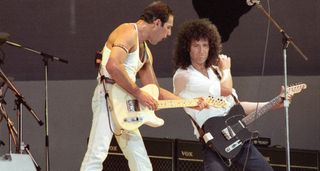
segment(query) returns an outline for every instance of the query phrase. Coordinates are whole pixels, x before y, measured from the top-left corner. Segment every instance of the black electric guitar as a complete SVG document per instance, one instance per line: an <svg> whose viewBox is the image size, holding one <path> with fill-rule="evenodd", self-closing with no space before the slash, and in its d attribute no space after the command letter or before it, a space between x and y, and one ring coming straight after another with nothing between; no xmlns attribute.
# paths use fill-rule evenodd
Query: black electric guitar
<svg viewBox="0 0 320 171"><path fill-rule="evenodd" d="M243 107L239 104L232 107L226 116L222 117L213 117L207 120L203 125L204 134L203 139L211 149L215 151L221 156L226 159L231 159L235 157L240 151L243 144L247 141L253 138L254 133L250 132L247 128L247 126L267 112L284 99L279 95L270 101L265 105L255 112L246 116ZM298 84L287 88L288 94L295 94L300 92L307 87L306 84Z"/></svg>

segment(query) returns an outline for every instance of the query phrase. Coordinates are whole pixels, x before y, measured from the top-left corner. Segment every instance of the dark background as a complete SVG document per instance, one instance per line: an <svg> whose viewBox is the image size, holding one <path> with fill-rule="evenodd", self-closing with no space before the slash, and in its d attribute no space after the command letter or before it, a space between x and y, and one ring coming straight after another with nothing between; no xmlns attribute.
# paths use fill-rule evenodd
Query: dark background
<svg viewBox="0 0 320 171"><path fill-rule="evenodd" d="M134 1L120 0L116 1L62 0L51 1L45 0L1 0L0 5L0 32L6 32L10 34L9 40L42 52L47 53L68 60L69 64L54 62L49 62L49 80L66 80L71 79L76 80L91 79L95 77L96 71L93 64L95 52L103 47L104 43L112 29L123 22L135 22L143 9L150 1ZM256 7L251 8L246 5L244 0L233 1L229 0L225 1L220 0L212 1L197 0L193 4L198 7L201 17L214 17L216 22L222 33L225 40L224 45L224 53L232 57L232 72L234 76L244 76L261 75L265 42L268 37L267 45L264 75L283 75L282 37L278 30L271 23L269 36L266 35L268 23L266 16ZM295 49L290 45L288 49L288 74L295 75L320 75L320 64L318 47L320 34L319 21L319 0L293 1L282 1L270 0L270 11L272 16L293 39L296 44L305 54L310 59L306 62ZM152 48L155 58L155 69L158 77L170 77L174 74L171 61L174 42L177 30L182 22L189 19L199 18L190 1L167 1L175 13L175 25L172 36L167 40ZM2 45L1 49L5 52L6 56L4 61L3 70L17 80L44 80L42 57L27 51L6 45ZM267 1L262 1L262 5L268 10Z"/></svg>

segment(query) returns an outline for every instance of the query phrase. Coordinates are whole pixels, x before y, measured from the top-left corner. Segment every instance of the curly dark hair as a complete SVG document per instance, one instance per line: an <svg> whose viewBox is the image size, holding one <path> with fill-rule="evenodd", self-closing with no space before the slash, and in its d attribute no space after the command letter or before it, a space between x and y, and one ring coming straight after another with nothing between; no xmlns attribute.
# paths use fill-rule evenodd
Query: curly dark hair
<svg viewBox="0 0 320 171"><path fill-rule="evenodd" d="M173 61L176 69L180 68L185 69L191 64L191 60L189 52L190 52L190 48L192 40L208 39L209 47L209 52L208 57L206 61L205 66L207 68L214 64L215 64L217 58L222 49L221 38L219 33L215 25L211 23L208 19L195 19L197 20L186 21L181 27L176 40L175 48L174 53L174 57Z"/></svg>
<svg viewBox="0 0 320 171"><path fill-rule="evenodd" d="M158 1L155 1L150 4L145 8L143 14L139 18L150 24L151 23L155 20L158 19L160 19L162 23L161 25L163 26L168 20L170 15L173 15L173 11L172 10L168 5L161 1L157 0Z"/></svg>

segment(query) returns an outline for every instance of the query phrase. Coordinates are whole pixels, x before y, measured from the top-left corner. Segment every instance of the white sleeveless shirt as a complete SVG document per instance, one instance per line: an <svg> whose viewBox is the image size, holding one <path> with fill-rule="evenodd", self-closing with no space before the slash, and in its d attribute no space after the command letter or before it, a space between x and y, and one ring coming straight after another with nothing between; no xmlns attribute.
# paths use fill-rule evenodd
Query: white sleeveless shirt
<svg viewBox="0 0 320 171"><path fill-rule="evenodd" d="M147 57L145 54L143 63L140 59L139 54L139 48L140 50L139 44L139 40L137 35L137 47L135 51L130 53L129 52L127 58L124 62L125 69L128 74L129 78L133 81L136 82L136 75L137 73L141 68L144 64L147 59ZM97 79L99 83L100 79L100 76L101 74L112 79L112 78L109 73L106 69L106 65L109 59L110 53L111 55L111 50L106 46L104 46L102 53L102 60L101 64L100 69L100 74L99 73ZM138 32L137 26L135 23L131 23L135 26L136 31ZM146 48L145 51L147 50Z"/></svg>

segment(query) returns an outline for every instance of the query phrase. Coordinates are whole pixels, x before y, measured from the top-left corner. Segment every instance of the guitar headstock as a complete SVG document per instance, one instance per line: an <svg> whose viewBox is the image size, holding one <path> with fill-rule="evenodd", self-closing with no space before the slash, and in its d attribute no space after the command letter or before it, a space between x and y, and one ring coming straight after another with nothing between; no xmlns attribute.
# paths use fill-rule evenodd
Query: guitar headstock
<svg viewBox="0 0 320 171"><path fill-rule="evenodd" d="M303 83L299 83L299 84L292 85L287 88L287 92L289 92L286 94L293 94L291 95L295 94L300 93L302 90L307 88L307 85Z"/></svg>
<svg viewBox="0 0 320 171"><path fill-rule="evenodd" d="M209 96L210 97L206 98L206 101L209 106L212 106L218 108L227 108L228 106L228 105L225 100L224 100L220 98L216 98Z"/></svg>

